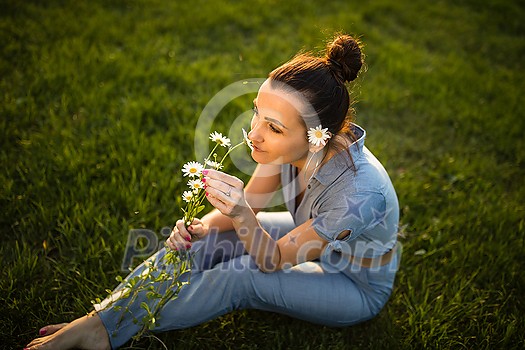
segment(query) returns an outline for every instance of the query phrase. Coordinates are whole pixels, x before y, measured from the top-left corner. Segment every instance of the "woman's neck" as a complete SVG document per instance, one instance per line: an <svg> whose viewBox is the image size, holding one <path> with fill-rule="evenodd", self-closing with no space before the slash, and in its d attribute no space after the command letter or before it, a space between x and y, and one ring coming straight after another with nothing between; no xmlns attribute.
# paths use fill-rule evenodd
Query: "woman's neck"
<svg viewBox="0 0 525 350"><path fill-rule="evenodd" d="M314 154L309 152L305 157L299 160L292 163L291 164L297 168L299 173L305 180L307 183L315 174L329 159L335 155L334 150L329 149L325 151L324 149Z"/></svg>

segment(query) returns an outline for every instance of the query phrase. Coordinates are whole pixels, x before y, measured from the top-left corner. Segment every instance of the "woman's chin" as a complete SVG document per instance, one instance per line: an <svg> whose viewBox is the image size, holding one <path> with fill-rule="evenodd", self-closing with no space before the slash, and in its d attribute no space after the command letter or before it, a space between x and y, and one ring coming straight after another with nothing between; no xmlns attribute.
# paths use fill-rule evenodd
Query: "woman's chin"
<svg viewBox="0 0 525 350"><path fill-rule="evenodd" d="M256 163L261 164L272 164L272 162L264 157L261 157L260 154L256 154L254 155L252 151L252 158Z"/></svg>
<svg viewBox="0 0 525 350"><path fill-rule="evenodd" d="M252 151L251 154L252 159L257 163L260 164L268 164L267 160L266 160L254 151Z"/></svg>
<svg viewBox="0 0 525 350"><path fill-rule="evenodd" d="M271 158L264 154L264 152L256 151L252 151L251 156L254 161L259 164L277 165L281 165L286 163L284 158L280 157L276 159L275 158L271 159Z"/></svg>

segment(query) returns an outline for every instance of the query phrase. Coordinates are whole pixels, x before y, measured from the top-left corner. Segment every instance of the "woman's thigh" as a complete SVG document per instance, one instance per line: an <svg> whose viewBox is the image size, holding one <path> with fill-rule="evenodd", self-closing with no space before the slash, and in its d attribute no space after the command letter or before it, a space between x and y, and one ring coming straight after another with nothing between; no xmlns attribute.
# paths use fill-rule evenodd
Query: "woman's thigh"
<svg viewBox="0 0 525 350"><path fill-rule="evenodd" d="M200 272L187 288L183 295L191 295L190 305L201 305L199 311L203 311L201 303L205 302L208 308L208 317L218 315L211 310L226 312L237 309L256 309L280 313L314 323L330 326L348 326L372 318L376 312L371 308L366 294L359 285L342 273L324 269L322 264L318 262L310 262L302 263L291 268L271 273L260 272L249 255L243 255L215 265L212 269ZM179 304L176 300L173 304Z"/></svg>

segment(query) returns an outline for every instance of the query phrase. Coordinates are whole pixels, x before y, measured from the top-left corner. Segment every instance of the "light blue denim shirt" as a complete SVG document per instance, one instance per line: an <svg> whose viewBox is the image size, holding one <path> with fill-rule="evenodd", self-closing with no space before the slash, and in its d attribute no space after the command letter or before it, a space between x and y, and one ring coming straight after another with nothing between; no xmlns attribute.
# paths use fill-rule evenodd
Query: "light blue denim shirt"
<svg viewBox="0 0 525 350"><path fill-rule="evenodd" d="M392 183L384 167L364 145L366 133L360 126L353 124L353 131L358 140L348 147L354 164L354 169L346 151L342 151L334 156L320 168L309 182L300 205L296 209L295 198L300 193L297 177L298 169L289 164L283 165L281 175L284 199L297 227L313 217L313 226L319 236L329 241L329 248L338 252L343 248L352 255L358 257L374 257L382 255L395 245L398 228L399 214L398 200ZM345 230L349 230L350 234L341 241L336 238Z"/></svg>

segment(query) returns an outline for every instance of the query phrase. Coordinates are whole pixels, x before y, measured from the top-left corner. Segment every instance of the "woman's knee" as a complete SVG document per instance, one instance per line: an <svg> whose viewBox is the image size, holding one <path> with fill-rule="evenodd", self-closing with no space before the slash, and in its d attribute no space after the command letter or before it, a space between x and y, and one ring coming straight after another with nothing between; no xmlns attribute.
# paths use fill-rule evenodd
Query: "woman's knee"
<svg viewBox="0 0 525 350"><path fill-rule="evenodd" d="M194 243L191 250L193 257L193 268L198 271L202 271L211 269L217 264L229 261L229 260L246 253L241 241L237 237L234 231L230 232L218 233L212 233L202 240Z"/></svg>

